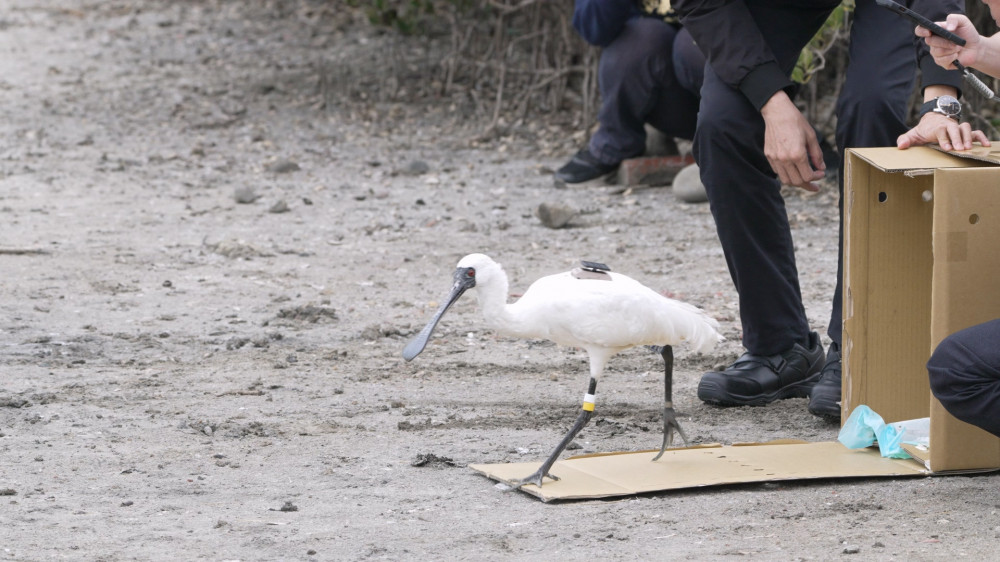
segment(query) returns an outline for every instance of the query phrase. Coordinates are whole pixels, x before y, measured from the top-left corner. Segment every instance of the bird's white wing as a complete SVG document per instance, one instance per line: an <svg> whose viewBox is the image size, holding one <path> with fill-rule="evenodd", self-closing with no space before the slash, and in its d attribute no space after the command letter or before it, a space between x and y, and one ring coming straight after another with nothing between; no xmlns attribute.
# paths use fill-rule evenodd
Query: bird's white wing
<svg viewBox="0 0 1000 562"><path fill-rule="evenodd" d="M621 274L612 274L612 280L576 279L569 272L541 278L532 285L522 298L510 307L519 336L549 339L563 345L583 347L596 346L619 349L640 345L672 345L688 342L698 351L708 351L719 339L716 322L694 306L665 297L632 279Z"/></svg>

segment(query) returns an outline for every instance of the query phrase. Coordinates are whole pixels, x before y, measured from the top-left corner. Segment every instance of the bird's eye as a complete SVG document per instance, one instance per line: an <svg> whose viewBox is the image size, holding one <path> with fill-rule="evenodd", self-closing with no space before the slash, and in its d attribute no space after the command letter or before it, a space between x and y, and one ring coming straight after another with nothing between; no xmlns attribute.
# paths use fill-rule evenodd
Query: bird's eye
<svg viewBox="0 0 1000 562"><path fill-rule="evenodd" d="M466 276L470 278L474 278L475 276L475 270L471 268L469 268L466 273Z"/></svg>

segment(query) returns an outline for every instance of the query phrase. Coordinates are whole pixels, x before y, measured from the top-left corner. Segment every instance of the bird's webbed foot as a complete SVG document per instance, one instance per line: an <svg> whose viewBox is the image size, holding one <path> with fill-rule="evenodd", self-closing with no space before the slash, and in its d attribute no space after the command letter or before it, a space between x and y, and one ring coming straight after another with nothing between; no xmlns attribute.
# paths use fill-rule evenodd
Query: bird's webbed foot
<svg viewBox="0 0 1000 562"><path fill-rule="evenodd" d="M654 462L662 456L666 449L672 445L675 431L682 439L687 446L688 440L686 435L676 419L676 415L672 406L665 406L663 410L663 442L660 451L653 459Z"/></svg>
<svg viewBox="0 0 1000 562"><path fill-rule="evenodd" d="M557 476L544 472L542 468L539 468L539 470L525 478L518 481L513 487L515 490L520 488L527 484L533 484L539 488L542 488L543 479L546 477L554 481L560 480Z"/></svg>

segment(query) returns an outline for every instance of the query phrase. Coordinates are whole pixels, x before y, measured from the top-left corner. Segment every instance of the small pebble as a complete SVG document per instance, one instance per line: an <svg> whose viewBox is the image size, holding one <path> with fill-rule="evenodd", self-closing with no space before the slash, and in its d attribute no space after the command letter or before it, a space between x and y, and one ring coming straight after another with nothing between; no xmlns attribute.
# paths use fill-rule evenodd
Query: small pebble
<svg viewBox="0 0 1000 562"><path fill-rule="evenodd" d="M578 213L576 209L570 206L559 203L543 203L538 206L536 213L537 216L544 226L554 229L558 229L567 225Z"/></svg>
<svg viewBox="0 0 1000 562"><path fill-rule="evenodd" d="M426 162L418 160L410 162L401 172L405 174L415 176L421 175L429 172L430 168Z"/></svg>
<svg viewBox="0 0 1000 562"><path fill-rule="evenodd" d="M252 187L244 186L235 188L234 193L234 200L239 204L249 204L255 202L259 197Z"/></svg>
<svg viewBox="0 0 1000 562"><path fill-rule="evenodd" d="M267 166L267 171L274 173L288 173L301 170L300 166L295 162L288 160L280 160Z"/></svg>
<svg viewBox="0 0 1000 562"><path fill-rule="evenodd" d="M707 202L708 200L705 188L700 179L699 169L697 164L691 164L682 169L673 180L672 187L675 196L682 201L689 203L700 203Z"/></svg>

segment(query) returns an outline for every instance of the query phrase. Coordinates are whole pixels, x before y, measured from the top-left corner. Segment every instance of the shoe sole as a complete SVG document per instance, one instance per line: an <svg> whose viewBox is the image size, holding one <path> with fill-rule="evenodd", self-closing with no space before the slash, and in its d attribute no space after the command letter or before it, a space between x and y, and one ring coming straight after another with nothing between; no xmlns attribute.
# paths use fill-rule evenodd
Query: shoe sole
<svg viewBox="0 0 1000 562"><path fill-rule="evenodd" d="M586 180L568 181L557 176L553 176L554 182L557 186L584 186L609 183L611 179L616 175L618 170L617 169L610 172Z"/></svg>
<svg viewBox="0 0 1000 562"><path fill-rule="evenodd" d="M588 179L571 181L574 178L568 178L560 177L558 172L552 175L552 179L556 184L569 185L586 185L600 182L603 183L609 183L618 173L619 168L616 168L610 171Z"/></svg>
<svg viewBox="0 0 1000 562"><path fill-rule="evenodd" d="M763 406L779 400L794 398L802 398L809 397L810 392L819 380L821 374L817 372L814 376L794 384L782 388L771 394L748 396L740 396L731 394L712 381L703 381L699 384L697 394L699 399L708 404L719 406Z"/></svg>

